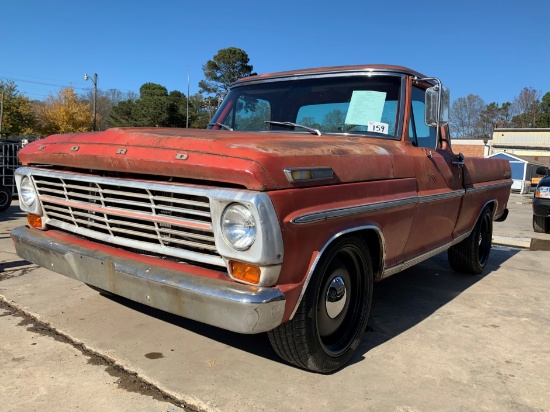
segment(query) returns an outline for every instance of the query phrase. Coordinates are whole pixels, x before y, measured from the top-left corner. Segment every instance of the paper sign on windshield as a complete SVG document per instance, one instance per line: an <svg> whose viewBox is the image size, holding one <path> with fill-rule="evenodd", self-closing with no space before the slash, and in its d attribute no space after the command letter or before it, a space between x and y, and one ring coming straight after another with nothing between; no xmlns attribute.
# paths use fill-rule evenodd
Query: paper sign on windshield
<svg viewBox="0 0 550 412"><path fill-rule="evenodd" d="M361 125L367 126L369 122L380 122L381 120L386 96L386 92L368 91L353 91L345 122L346 124Z"/></svg>

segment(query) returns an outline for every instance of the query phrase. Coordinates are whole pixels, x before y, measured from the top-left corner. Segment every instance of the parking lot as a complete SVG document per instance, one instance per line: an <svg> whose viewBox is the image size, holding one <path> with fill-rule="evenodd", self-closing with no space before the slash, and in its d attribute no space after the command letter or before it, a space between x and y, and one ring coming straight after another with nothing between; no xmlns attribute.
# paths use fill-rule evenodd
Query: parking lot
<svg viewBox="0 0 550 412"><path fill-rule="evenodd" d="M355 411L372 410L395 411L438 411L480 410L541 411L550 410L550 310L548 295L550 288L550 235L532 233L529 196L513 195L510 202L510 216L505 223L495 223L494 246L488 266L482 276L459 275L450 270L444 253L375 285L371 315L362 346L348 367L329 375L314 374L283 364L271 349L266 335L240 335L177 317L121 299L103 296L83 284L22 261L15 253L8 234L11 229L26 222L15 203L0 217L0 300L6 305L0 309L2 330L0 341L1 411L47 410L179 410L181 405L190 410L251 411ZM134 385L128 384L128 376L133 377Z"/></svg>

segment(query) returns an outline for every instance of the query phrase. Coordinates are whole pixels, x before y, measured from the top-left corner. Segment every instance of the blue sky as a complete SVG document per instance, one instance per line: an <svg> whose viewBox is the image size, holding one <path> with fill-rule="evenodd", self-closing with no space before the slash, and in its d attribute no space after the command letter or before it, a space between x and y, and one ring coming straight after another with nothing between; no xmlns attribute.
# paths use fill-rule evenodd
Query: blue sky
<svg viewBox="0 0 550 412"><path fill-rule="evenodd" d="M222 48L237 47L246 51L256 72L261 73L312 67L353 64L384 63L406 66L429 76L439 77L451 90L452 100L472 94L478 95L487 103L512 101L524 87L532 87L544 93L550 92L550 0L406 1L333 0L301 1L279 0L274 2L170 0L151 1L93 0L1 0L0 5L0 26L2 30L0 53L0 79L14 79L20 92L32 99L44 99L64 86L72 85L79 94L93 85L83 79L84 73L99 73L98 87L103 90L115 88L124 92L135 91L145 82L159 83L169 90L179 90L187 94L187 78L190 73L190 94L198 92L197 84L203 77L202 66Z"/></svg>

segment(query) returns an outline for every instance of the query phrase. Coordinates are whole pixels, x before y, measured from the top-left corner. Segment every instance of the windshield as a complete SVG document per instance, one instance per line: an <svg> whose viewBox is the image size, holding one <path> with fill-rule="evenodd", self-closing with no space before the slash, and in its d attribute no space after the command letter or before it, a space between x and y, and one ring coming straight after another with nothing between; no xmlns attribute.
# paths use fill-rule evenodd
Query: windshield
<svg viewBox="0 0 550 412"><path fill-rule="evenodd" d="M242 131L292 131L300 133L316 132L329 133L372 134L384 137L394 137L398 134L400 97L402 77L395 75L355 75L289 79L251 83L233 87L210 123L209 128Z"/></svg>

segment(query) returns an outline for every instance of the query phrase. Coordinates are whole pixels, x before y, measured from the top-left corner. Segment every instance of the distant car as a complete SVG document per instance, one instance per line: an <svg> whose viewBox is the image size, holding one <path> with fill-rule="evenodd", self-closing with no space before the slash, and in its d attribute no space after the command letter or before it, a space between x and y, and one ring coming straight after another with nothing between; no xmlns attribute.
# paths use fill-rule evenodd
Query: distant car
<svg viewBox="0 0 550 412"><path fill-rule="evenodd" d="M537 174L544 176L537 185L534 195L533 204L533 228L535 232L542 233L550 233L550 169L547 167L539 167L536 171Z"/></svg>

